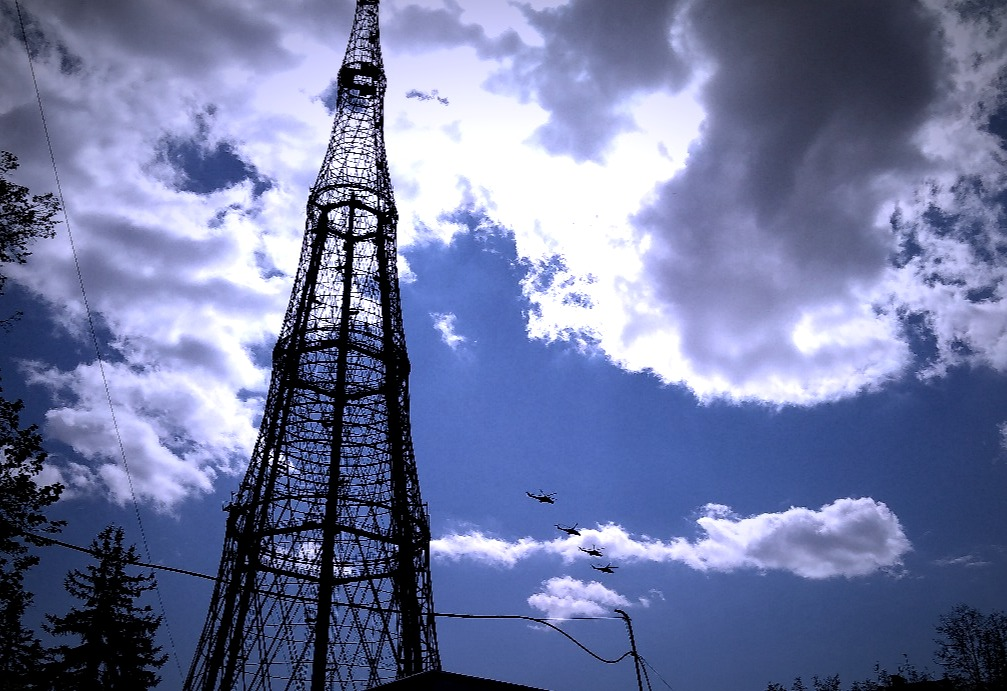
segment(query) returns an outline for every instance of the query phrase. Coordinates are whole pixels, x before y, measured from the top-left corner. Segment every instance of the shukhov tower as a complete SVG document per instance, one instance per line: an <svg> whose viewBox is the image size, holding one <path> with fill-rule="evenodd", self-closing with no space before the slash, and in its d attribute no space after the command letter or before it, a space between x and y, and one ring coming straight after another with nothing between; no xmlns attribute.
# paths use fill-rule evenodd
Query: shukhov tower
<svg viewBox="0 0 1007 691"><path fill-rule="evenodd" d="M407 381L409 372L396 269L396 213L383 142L383 100L386 84L379 43L378 0L358 0L351 36L338 78L338 99L332 136L317 180L309 194L305 235L291 298L273 355L273 372L259 435L246 475L228 508L223 554L204 629L185 685L187 690L366 689L392 679L439 668L429 573L429 525L420 494L410 432Z"/></svg>

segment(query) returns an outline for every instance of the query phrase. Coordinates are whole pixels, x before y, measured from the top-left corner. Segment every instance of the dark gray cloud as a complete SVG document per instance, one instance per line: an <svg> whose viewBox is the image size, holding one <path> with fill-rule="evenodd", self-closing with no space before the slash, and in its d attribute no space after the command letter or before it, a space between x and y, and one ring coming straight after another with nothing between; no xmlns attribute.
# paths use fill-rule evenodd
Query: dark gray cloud
<svg viewBox="0 0 1007 691"><path fill-rule="evenodd" d="M490 37L482 26L474 23L466 23L462 18L463 8L453 0L446 0L443 8L431 9L415 5L408 5L395 12L385 15L382 26L382 40L390 49L418 53L441 48L468 46L474 48L478 56L485 59L498 58L511 54L522 44L514 30L507 30L498 37Z"/></svg>
<svg viewBox="0 0 1007 691"><path fill-rule="evenodd" d="M448 98L439 95L439 91L435 89L428 93L417 89L410 89L406 94L406 98L415 99L422 101L426 101L435 100L442 105L449 105L450 102Z"/></svg>
<svg viewBox="0 0 1007 691"><path fill-rule="evenodd" d="M281 31L278 17L267 12L255 11L244 3L227 0L212 3L201 0L179 0L172 2L153 0L98 0L86 3L67 3L56 0L42 0L31 3L31 13L40 20L40 31L61 36L58 45L66 45L70 53L83 55L85 66L89 56L109 51L130 53L134 60L140 58L182 71L205 70L207 65L223 60L232 61L247 67L272 68L292 62L292 56L281 44Z"/></svg>
<svg viewBox="0 0 1007 691"><path fill-rule="evenodd" d="M739 199L766 220L794 196L799 176L818 169L835 181L919 162L918 148L910 141L939 93L943 64L937 24L913 4L901 2L879 5L873 2L844 2L762 6L732 2L709 3L688 16L692 36L716 71L701 96L708 113L706 129L697 157L728 160L745 168Z"/></svg>
<svg viewBox="0 0 1007 691"><path fill-rule="evenodd" d="M53 39L46 33L38 19L28 8L15 6L13 2L1 2L0 7L0 34L11 37L26 48L32 60L51 59L55 53L61 72L71 75L82 67L81 57L72 53L64 43Z"/></svg>
<svg viewBox="0 0 1007 691"><path fill-rule="evenodd" d="M601 160L613 136L634 128L634 121L627 108L626 100L637 94L683 85L689 73L687 65L675 51L671 37L672 24L679 3L675 1L631 0L616 3L599 0L574 0L568 4L539 11L522 4L527 21L543 38L542 46L523 45L513 54L513 69L499 74L493 83L494 88L513 90L526 99L534 100L549 113L549 121L536 131L535 140L551 154L572 156L576 161Z"/></svg>
<svg viewBox="0 0 1007 691"><path fill-rule="evenodd" d="M640 136L615 140L604 171L613 177L632 149L645 173L646 148L631 148L662 129L655 121L656 105L697 101L703 117L682 168L644 194L611 198L612 208L638 207L627 214L635 232L635 243L611 243L614 250L631 245L641 262L610 270L611 256L592 264L577 249L558 249L566 262L548 270L542 262L532 264L552 279L525 283L537 309L530 313L536 333L602 350L627 370L653 372L667 382L683 383L700 397L808 404L854 395L909 373L935 377L960 364L1007 367L1007 285L1003 243L1007 50L999 18L975 3L837 2L752 4L727 0L684 3L672 17L668 43L692 67L691 82L673 98L623 99L623 106L641 118ZM572 2L552 12L561 17L578 7L600 18L605 11L597 4ZM688 103L666 113L665 129L677 127L690 116ZM592 295L591 309L568 310L577 289ZM527 98L541 98L534 77L515 72L514 83L527 76ZM568 122L562 136L572 139L586 131ZM619 127L600 119L595 133ZM554 111L546 128L560 126Z"/></svg>
<svg viewBox="0 0 1007 691"><path fill-rule="evenodd" d="M692 50L712 71L700 94L707 117L684 170L657 188L655 200L634 218L638 229L652 238L654 246L646 259L646 272L659 304L679 322L684 356L700 369L740 382L760 369L786 371L788 360L813 369L850 355L840 350L821 349L811 357L799 352L792 333L806 311L855 304L856 293L879 281L894 244L878 216L899 182L924 175L928 162L920 151L919 130L936 107L948 76L937 21L913 3L844 2L754 4L730 1L697 3L684 19Z"/></svg>
<svg viewBox="0 0 1007 691"><path fill-rule="evenodd" d="M462 46L472 47L480 58L508 62L507 67L497 72L487 85L493 91L515 94L525 101L534 101L549 113L549 121L536 131L533 139L551 154L572 156L576 161L601 160L612 138L636 125L624 101L636 94L683 85L688 75L688 67L675 52L669 37L678 1L631 0L619 3L577 0L559 7L537 10L526 4L517 3L528 23L542 37L542 45L527 45L512 29L491 37L480 24L464 22L462 6L452 0L446 0L444 8L431 9L410 5L390 15L382 34L391 46L416 52Z"/></svg>

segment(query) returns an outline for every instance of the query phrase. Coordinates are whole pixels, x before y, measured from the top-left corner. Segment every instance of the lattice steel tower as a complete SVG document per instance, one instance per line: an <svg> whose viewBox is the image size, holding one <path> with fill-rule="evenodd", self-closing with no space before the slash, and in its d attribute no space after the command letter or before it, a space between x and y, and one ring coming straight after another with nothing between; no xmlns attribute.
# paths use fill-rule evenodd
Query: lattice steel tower
<svg viewBox="0 0 1007 691"><path fill-rule="evenodd" d="M380 49L377 0L358 0L350 39L338 79L338 99L332 136L317 180L309 194L304 241L289 306L273 355L273 373L259 435L245 478L229 507L222 559L205 626L184 687L189 690L366 689L392 679L440 667L436 641L429 570L429 525L420 494L409 426L407 377L409 372L396 269L396 213L383 143L383 100L386 84Z"/></svg>

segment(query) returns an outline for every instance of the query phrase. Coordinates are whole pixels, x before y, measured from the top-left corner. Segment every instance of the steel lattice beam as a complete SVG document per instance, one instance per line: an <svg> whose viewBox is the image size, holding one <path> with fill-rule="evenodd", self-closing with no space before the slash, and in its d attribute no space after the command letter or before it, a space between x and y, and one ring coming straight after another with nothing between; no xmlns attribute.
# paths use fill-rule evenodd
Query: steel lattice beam
<svg viewBox="0 0 1007 691"><path fill-rule="evenodd" d="M227 511L226 535L218 576L203 632L185 684L186 690L366 689L395 678L439 668L429 570L429 525L420 495L409 424L408 361L401 313L396 264L396 212L383 143L383 99L386 85L379 44L377 0L358 0L350 39L338 79L338 100L331 139L318 177L310 193L301 258L285 320L273 354L273 372L258 439L246 475Z"/></svg>

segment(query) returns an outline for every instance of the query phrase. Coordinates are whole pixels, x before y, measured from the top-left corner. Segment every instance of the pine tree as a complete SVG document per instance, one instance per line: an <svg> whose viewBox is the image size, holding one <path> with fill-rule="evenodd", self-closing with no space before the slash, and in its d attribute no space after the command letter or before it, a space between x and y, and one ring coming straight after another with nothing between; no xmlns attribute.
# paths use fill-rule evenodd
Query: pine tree
<svg viewBox="0 0 1007 691"><path fill-rule="evenodd" d="M156 587L154 575L129 575L125 569L137 561L135 546L124 547L122 527L107 526L92 543L91 550L98 560L84 570L72 570L64 580L67 593L84 603L81 608L73 608L63 617L47 615L46 631L55 636L74 635L81 641L76 646L64 645L54 648L51 675L55 688L71 691L140 691L155 686L160 680L156 672L167 660L167 655L159 655L161 648L153 642L162 617L154 615L150 606L138 606L137 601L145 592Z"/></svg>
<svg viewBox="0 0 1007 691"><path fill-rule="evenodd" d="M43 486L35 482L46 456L41 446L41 438L35 425L22 429L20 423L21 401L9 401L0 396L0 675L4 688L14 690L35 688L34 684L42 658L42 646L32 631L23 625L23 616L34 598L23 586L25 572L39 562L39 557L31 552L31 547L45 543L38 535L57 532L64 522L49 520L42 511L57 500L63 487L58 484Z"/></svg>
<svg viewBox="0 0 1007 691"><path fill-rule="evenodd" d="M32 630L24 626L23 617L33 598L32 594L23 588L23 571L3 570L0 574L0 677L4 680L3 687L9 691L24 691L40 688L37 684L42 674L42 668L45 652L40 642Z"/></svg>

